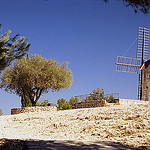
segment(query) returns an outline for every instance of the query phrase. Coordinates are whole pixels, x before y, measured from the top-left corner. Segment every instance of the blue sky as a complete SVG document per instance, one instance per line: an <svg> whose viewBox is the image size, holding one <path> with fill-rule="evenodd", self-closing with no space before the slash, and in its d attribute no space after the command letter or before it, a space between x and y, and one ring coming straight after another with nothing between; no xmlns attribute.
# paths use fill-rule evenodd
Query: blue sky
<svg viewBox="0 0 150 150"><path fill-rule="evenodd" d="M125 52L138 35L138 26L146 27L150 27L150 15L145 15L141 13L135 14L131 7L125 7L121 1L111 1L107 4L103 2L103 0L52 0L44 1L46 0L1 0L0 9L0 19L3 29L0 31L0 35L10 29L12 32L12 36L19 33L23 36L28 37L31 44L29 54L40 54L47 59L54 58L61 63L67 61L69 62L69 67L72 71L74 80L70 89L57 92L50 92L42 96L40 100L48 99L51 102L56 103L59 98L64 98L69 100L71 96L86 94L97 88L104 88L105 93L112 93L117 92L120 94L120 98L137 99L138 74L134 74L115 72L115 67L116 57L124 54ZM10 114L10 109L13 108L20 107L20 97L13 94L6 93L2 88L0 91L0 108L2 108L4 114ZM128 51L125 56L130 57L136 57L136 42Z"/></svg>

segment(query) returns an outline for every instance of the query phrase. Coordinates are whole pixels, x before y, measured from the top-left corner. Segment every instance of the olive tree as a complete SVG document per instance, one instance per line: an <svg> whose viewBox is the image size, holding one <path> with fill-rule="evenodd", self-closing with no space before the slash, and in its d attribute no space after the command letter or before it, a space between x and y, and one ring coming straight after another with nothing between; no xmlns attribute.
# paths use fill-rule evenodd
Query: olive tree
<svg viewBox="0 0 150 150"><path fill-rule="evenodd" d="M2 74L1 77L0 87L5 89L5 91L16 94L21 97L24 95L28 96L31 100L32 106L35 106L37 102L42 94L47 93L51 90L52 91L58 91L62 89L68 89L71 85L73 80L72 76L72 72L68 69L68 63L64 62L66 63L59 64L59 62L53 59L51 59L47 60L46 58L42 58L42 57L43 56L34 54L30 57L25 57L25 56L21 59L19 59L15 60L13 64L5 69Z"/></svg>

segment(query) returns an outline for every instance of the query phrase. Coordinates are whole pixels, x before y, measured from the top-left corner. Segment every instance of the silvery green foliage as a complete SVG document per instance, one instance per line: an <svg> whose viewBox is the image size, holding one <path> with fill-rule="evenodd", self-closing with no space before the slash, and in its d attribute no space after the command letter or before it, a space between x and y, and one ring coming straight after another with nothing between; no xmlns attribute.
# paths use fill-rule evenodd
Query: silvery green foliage
<svg viewBox="0 0 150 150"><path fill-rule="evenodd" d="M25 57L25 56L21 59L16 59L13 64L5 69L2 74L1 77L0 87L5 89L5 91L15 94L21 97L23 94L28 95L31 101L33 107L34 107L42 94L47 93L51 90L52 91L58 91L62 89L68 89L71 85L73 80L72 76L72 72L68 69L68 63L64 62L66 63L59 64L59 62L55 60L51 59L48 60L40 55L33 55L30 57Z"/></svg>

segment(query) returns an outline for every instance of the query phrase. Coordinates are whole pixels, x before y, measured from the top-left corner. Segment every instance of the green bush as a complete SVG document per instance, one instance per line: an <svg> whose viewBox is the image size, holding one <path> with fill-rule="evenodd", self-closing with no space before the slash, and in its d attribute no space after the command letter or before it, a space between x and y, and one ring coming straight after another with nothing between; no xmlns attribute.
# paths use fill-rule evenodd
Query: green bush
<svg viewBox="0 0 150 150"><path fill-rule="evenodd" d="M72 106L67 102L62 105L62 110L72 109Z"/></svg>
<svg viewBox="0 0 150 150"><path fill-rule="evenodd" d="M97 88L97 89L92 91L89 95L89 96L86 97L85 100L86 101L101 100L104 99L104 89Z"/></svg>
<svg viewBox="0 0 150 150"><path fill-rule="evenodd" d="M48 100L44 100L44 102L38 102L37 101L36 106L49 106L49 101Z"/></svg>
<svg viewBox="0 0 150 150"><path fill-rule="evenodd" d="M0 116L3 115L2 110L1 108L0 111Z"/></svg>
<svg viewBox="0 0 150 150"><path fill-rule="evenodd" d="M65 98L62 98L57 100L57 106L58 104L57 110L63 110L72 109L72 105L69 103L73 103L73 101L69 101L69 102L64 99Z"/></svg>
<svg viewBox="0 0 150 150"><path fill-rule="evenodd" d="M71 106L71 108L74 104L79 102L79 99L76 97L74 97L72 96L69 101L69 103Z"/></svg>
<svg viewBox="0 0 150 150"><path fill-rule="evenodd" d="M57 107L57 104L53 103L48 103L48 106L53 106Z"/></svg>
<svg viewBox="0 0 150 150"><path fill-rule="evenodd" d="M109 95L111 96L108 98L106 98L106 101L109 103L115 103L120 102L118 100L113 97L113 95Z"/></svg>

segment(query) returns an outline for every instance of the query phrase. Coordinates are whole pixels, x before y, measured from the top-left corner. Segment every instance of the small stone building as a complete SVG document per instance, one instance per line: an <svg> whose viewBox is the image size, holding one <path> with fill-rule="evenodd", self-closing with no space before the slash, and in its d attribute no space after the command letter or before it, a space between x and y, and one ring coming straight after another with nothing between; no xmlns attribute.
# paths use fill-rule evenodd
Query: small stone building
<svg viewBox="0 0 150 150"><path fill-rule="evenodd" d="M150 101L150 59L148 59L143 65L141 68L142 72L142 100L146 101Z"/></svg>

